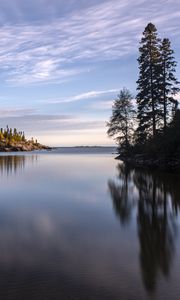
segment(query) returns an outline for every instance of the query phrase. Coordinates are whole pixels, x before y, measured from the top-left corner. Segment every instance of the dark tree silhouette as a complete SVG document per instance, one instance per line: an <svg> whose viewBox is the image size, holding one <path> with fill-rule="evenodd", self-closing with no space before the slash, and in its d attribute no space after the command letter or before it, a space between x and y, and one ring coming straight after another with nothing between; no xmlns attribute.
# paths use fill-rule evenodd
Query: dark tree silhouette
<svg viewBox="0 0 180 300"><path fill-rule="evenodd" d="M142 38L140 44L141 45L139 49L140 55L138 59L139 67L139 78L137 82L138 86L137 87L138 92L137 96L138 114L137 116L139 121L138 132L140 142L149 136L155 136L157 128L157 122L159 105L158 101L159 95L159 88L158 90L159 82L160 55L159 46L160 40L157 35L157 30L154 24L149 23L144 30Z"/></svg>
<svg viewBox="0 0 180 300"><path fill-rule="evenodd" d="M132 138L134 124L133 121L135 111L132 102L132 96L130 92L130 91L125 88L124 88L117 97L117 98L114 102L112 110L112 115L109 122L107 124L108 128L109 127L107 132L110 137L115 137L115 139L119 145L124 155L128 152Z"/></svg>
<svg viewBox="0 0 180 300"><path fill-rule="evenodd" d="M171 43L169 39L165 38L162 42L160 49L161 53L161 76L160 83L161 97L161 101L163 106L162 113L164 129L165 131L169 120L170 123L177 109L178 103L176 99L174 97L180 90L178 87L179 82L178 81L175 75L176 70L176 66L177 64L174 58L174 52L171 48Z"/></svg>

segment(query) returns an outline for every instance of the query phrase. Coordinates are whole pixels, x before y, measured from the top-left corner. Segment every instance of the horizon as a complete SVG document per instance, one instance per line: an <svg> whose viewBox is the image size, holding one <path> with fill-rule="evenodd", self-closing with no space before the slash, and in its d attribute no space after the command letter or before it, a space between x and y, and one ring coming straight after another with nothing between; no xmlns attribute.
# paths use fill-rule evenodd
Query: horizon
<svg viewBox="0 0 180 300"><path fill-rule="evenodd" d="M179 41L180 31L179 23L180 11L180 3L174 0L149 1L145 0L130 1L110 0L92 0L88 2L84 0L74 1L54 0L50 3L46 0L32 0L25 4L23 0L0 0L1 16L0 20L1 26L0 32L1 38L0 58L1 64L1 88L0 99L1 103L0 116L1 127L8 125L24 131L28 138L33 137L43 144L56 147L75 147L85 145L91 146L116 147L116 143L106 135L107 128L106 124L111 114L112 103L121 89L127 87L135 98L136 92L136 81L138 77L138 66L137 62L139 42L146 25L151 22L156 25L160 38L168 37L172 44L172 48L175 52L175 58L178 63L177 68L177 78L180 79L180 45Z"/></svg>
<svg viewBox="0 0 180 300"><path fill-rule="evenodd" d="M75 148L77 147L82 148L86 148L90 147L97 148L95 147L100 148L108 148L106 147L111 148L115 148L119 146L115 144L107 145L102 145L94 144L96 145L81 144L77 145L79 144L76 144L72 146L68 145L68 146L61 145L57 146L53 146L51 147L58 148Z"/></svg>

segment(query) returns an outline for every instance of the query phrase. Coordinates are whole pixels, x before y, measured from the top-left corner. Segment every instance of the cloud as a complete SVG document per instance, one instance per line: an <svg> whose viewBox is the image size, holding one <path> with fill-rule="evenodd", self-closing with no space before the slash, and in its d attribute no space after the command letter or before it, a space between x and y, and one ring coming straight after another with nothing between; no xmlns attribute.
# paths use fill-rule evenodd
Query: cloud
<svg viewBox="0 0 180 300"><path fill-rule="evenodd" d="M28 121L35 122L41 122L56 121L60 121L65 120L74 119L75 117L64 115L57 115L39 114L25 114L19 115L15 113L15 115L11 115L13 114L7 112L7 114L0 117L1 120L6 119L8 122L8 119L11 123L11 121L15 121L17 120L18 122L22 121L26 123L30 122Z"/></svg>
<svg viewBox="0 0 180 300"><path fill-rule="evenodd" d="M9 112L8 116L8 110L5 116L0 116L1 127L5 127L8 124L11 128L15 127L26 132L28 134L32 135L33 132L36 136L37 133L43 133L47 134L49 132L56 133L54 132L69 131L81 131L89 129L95 129L104 128L106 122L102 120L91 120L87 118L85 119L76 116L70 115L60 115L38 114L32 114L28 113L28 114L19 115L15 113Z"/></svg>
<svg viewBox="0 0 180 300"><path fill-rule="evenodd" d="M107 101L101 101L94 103L90 104L90 108L92 109L99 110L109 110L111 109L113 104L113 100L109 100Z"/></svg>
<svg viewBox="0 0 180 300"><path fill-rule="evenodd" d="M81 6L77 7L76 1L67 2L75 9L64 10L65 7L71 7L64 1L59 2L54 0L50 6L47 1L37 0L34 9L38 19L38 13L40 22L30 21L27 16L30 8L21 1L15 0L14 10L17 17L16 23L11 24L10 14L8 23L0 28L1 47L0 52L1 76L10 84L28 84L52 82L62 82L89 70L89 66L95 66L97 62L102 61L117 59L125 55L136 53L138 41L143 28L149 21L149 16L151 16L151 21L155 22L159 28L168 33L173 28L172 34L178 36L180 32L179 23L179 14L180 3L174 0L169 1L163 0L158 1L132 0L122 1L118 0L104 1L93 1L91 5L85 5L85 1L80 2ZM42 18L41 12L48 11L51 18ZM4 13L8 9L4 1L0 12ZM60 14L61 9L64 11L64 15ZM23 20L20 24L17 20ZM58 10L59 15L55 14ZM35 4L34 0L31 4ZM9 0L8 4L10 8Z"/></svg>
<svg viewBox="0 0 180 300"><path fill-rule="evenodd" d="M35 109L31 109L27 108L28 109L16 108L8 108L6 109L0 109L0 118L14 117L18 117L26 115L26 116L31 115L37 111Z"/></svg>
<svg viewBox="0 0 180 300"><path fill-rule="evenodd" d="M82 100L95 98L99 97L103 95L107 95L113 93L115 93L119 91L119 89L110 89L108 90L92 91L84 93L79 94L74 96L72 96L60 99L51 99L39 101L41 102L54 103L65 103L74 102Z"/></svg>

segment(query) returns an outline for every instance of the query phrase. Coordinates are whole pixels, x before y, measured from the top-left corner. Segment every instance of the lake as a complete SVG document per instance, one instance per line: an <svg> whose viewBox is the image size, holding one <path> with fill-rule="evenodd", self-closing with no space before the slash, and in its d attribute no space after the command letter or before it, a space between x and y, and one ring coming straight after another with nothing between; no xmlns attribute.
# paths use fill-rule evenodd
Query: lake
<svg viewBox="0 0 180 300"><path fill-rule="evenodd" d="M114 159L115 155L113 149L105 148L64 148L46 152L0 154L0 299L35 300L57 299L66 300L107 300L142 300L150 299L157 300L180 299L180 219L179 215L180 205L180 176L176 174L171 174L125 167L123 163Z"/></svg>

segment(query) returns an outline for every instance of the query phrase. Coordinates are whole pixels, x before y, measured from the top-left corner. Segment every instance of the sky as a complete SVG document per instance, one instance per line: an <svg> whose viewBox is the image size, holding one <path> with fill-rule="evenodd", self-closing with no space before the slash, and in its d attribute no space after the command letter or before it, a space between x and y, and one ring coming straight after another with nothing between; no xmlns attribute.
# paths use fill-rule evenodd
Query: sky
<svg viewBox="0 0 180 300"><path fill-rule="evenodd" d="M156 25L161 38L168 37L171 41L176 60L179 64L177 68L177 76L180 80L180 0L63 0L0 0L0 127L15 127L20 131L24 130L28 138L35 137L40 142L52 146L99 145L114 145L113 140L108 138L106 133L107 129L106 124L111 114L112 103L121 89L126 86L135 98L136 94L136 81L138 77L138 67L137 62L139 42L145 27L150 21Z"/></svg>

